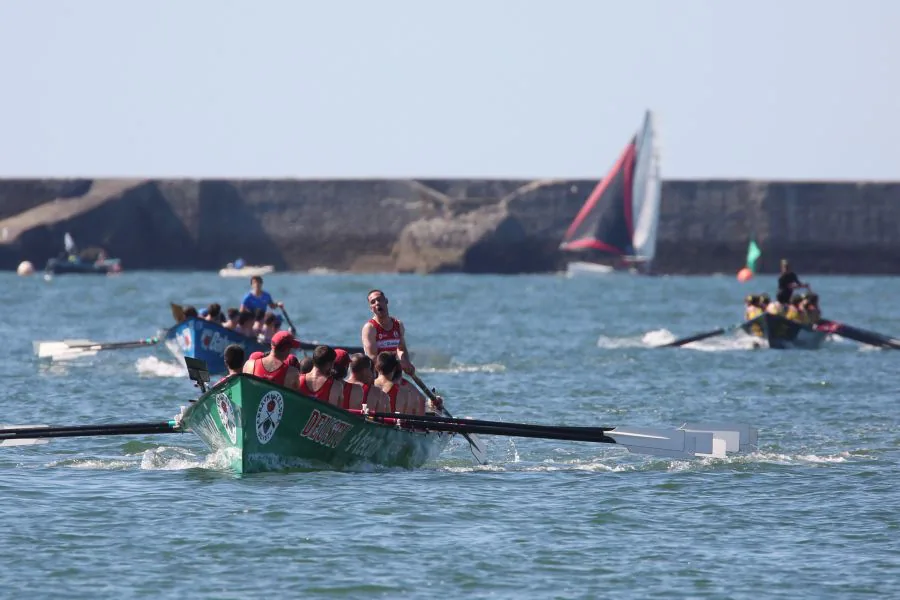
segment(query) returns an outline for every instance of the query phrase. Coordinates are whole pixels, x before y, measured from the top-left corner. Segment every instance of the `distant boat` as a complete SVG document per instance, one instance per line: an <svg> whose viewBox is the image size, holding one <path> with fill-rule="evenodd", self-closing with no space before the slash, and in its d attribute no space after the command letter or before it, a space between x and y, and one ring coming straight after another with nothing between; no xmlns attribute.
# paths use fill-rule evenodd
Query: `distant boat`
<svg viewBox="0 0 900 600"><path fill-rule="evenodd" d="M45 277L62 274L98 274L102 275L118 273L122 271L120 259L114 258L107 258L105 250L98 248L87 248L79 253L72 236L65 232L64 239L65 251L59 257L48 259L45 268Z"/></svg>
<svg viewBox="0 0 900 600"><path fill-rule="evenodd" d="M650 273L655 255L661 193L660 165L653 113L647 110L642 128L630 141L612 168L593 190L566 232L560 247L563 252L585 255L583 259L568 261L567 270L568 276L608 274L618 270L645 274Z"/></svg>
<svg viewBox="0 0 900 600"><path fill-rule="evenodd" d="M259 276L274 272L275 269L273 265L246 265L240 257L232 263L228 263L225 268L219 269L219 275L223 277L246 277Z"/></svg>

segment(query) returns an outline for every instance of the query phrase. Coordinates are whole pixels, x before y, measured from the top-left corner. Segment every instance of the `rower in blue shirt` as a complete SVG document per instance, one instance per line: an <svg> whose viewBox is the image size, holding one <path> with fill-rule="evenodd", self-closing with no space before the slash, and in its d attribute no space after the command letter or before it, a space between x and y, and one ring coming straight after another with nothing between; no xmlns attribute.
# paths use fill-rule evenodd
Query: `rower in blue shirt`
<svg viewBox="0 0 900 600"><path fill-rule="evenodd" d="M251 279L251 289L242 300L240 308L241 313L246 311L254 313L260 308L264 311L268 308L283 308L283 302L274 302L270 294L262 289L263 281L262 277L254 275Z"/></svg>

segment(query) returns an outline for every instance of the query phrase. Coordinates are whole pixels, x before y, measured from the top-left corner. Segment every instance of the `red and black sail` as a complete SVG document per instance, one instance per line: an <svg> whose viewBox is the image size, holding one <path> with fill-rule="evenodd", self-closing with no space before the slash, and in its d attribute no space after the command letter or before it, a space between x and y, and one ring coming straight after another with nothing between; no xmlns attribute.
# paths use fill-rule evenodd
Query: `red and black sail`
<svg viewBox="0 0 900 600"><path fill-rule="evenodd" d="M636 157L637 141L635 136L620 156L614 166L593 190L566 232L560 248L564 250L594 250L618 256L631 256L634 252L632 241L633 231L632 199L634 170Z"/></svg>

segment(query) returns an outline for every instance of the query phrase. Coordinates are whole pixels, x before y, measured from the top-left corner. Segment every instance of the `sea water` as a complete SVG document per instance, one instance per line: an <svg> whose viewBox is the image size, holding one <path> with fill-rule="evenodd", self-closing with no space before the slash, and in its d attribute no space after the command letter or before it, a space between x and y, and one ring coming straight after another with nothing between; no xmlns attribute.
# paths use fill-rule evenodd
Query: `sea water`
<svg viewBox="0 0 900 600"><path fill-rule="evenodd" d="M443 395L453 415L544 424L673 427L692 421L741 421L759 427L759 449L729 459L684 461L637 455L609 445L531 439L487 438L489 465L475 465L464 440L455 441L436 462L414 471L369 468L345 472L310 470L236 476L191 434L62 439L40 446L0 449L0 597L135 598L361 597L620 598L845 598L900 595L900 424L900 353L869 349L835 338L818 351L755 350L751 339L734 333L678 349L653 348L675 338L741 321L744 294L773 290L774 276L739 284L730 276L696 277L431 276L271 274L265 287L285 304L302 340L358 344L360 328L369 316L366 292L376 286L386 291L392 312L404 321L421 377ZM168 303L238 305L248 283L208 273L147 273L108 277L0 278L3 403L6 424L75 424L167 420L198 392L164 347L110 351L62 363L36 359L31 341L73 338L120 342L144 338L173 323ZM820 295L824 316L876 331L900 335L900 278L805 277Z"/></svg>

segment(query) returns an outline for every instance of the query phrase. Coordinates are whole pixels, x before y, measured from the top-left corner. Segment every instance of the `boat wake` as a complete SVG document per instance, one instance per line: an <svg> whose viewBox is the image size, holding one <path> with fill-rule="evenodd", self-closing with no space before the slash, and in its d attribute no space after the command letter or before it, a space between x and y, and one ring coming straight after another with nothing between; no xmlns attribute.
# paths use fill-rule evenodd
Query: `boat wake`
<svg viewBox="0 0 900 600"><path fill-rule="evenodd" d="M673 333L666 329L659 329L650 331L638 336L614 337L600 336L597 341L597 347L605 349L640 348L656 348L672 342L677 339ZM760 343L758 339L742 333L737 333L729 336L714 337L684 345L682 348L708 352L743 351L756 349L760 347Z"/></svg>
<svg viewBox="0 0 900 600"><path fill-rule="evenodd" d="M864 459L868 456L862 453L840 452L832 454L797 454L763 451L740 455L732 455L725 458L699 458L695 460L686 460L651 456L641 457L627 453L611 452L595 458L575 458L571 459L549 458L539 461L490 462L486 465L470 464L462 465L455 462L438 466L437 471L453 473L486 472L494 473L503 472L517 473L550 472L609 472L613 473L634 472L666 472L671 473L719 470L732 470L743 471L749 468L757 469L769 466L797 466L818 467L849 462L855 459Z"/></svg>
<svg viewBox="0 0 900 600"><path fill-rule="evenodd" d="M187 371L183 364L172 363L161 360L155 356L141 357L135 363L135 367L139 375L145 377L162 377L166 378L183 377L187 376Z"/></svg>

